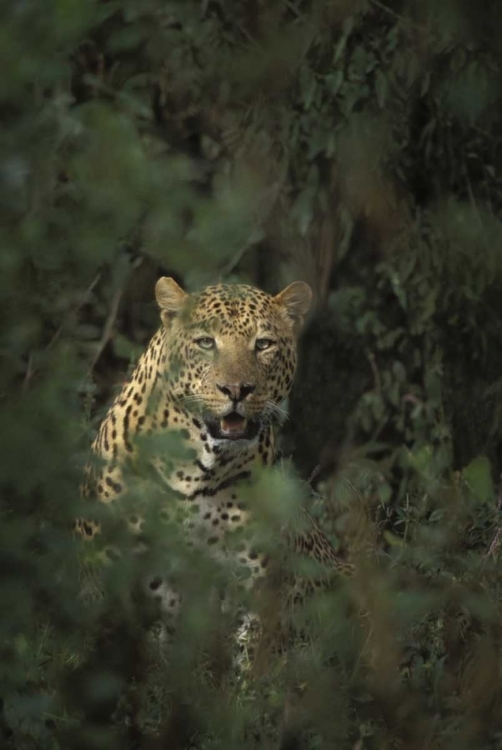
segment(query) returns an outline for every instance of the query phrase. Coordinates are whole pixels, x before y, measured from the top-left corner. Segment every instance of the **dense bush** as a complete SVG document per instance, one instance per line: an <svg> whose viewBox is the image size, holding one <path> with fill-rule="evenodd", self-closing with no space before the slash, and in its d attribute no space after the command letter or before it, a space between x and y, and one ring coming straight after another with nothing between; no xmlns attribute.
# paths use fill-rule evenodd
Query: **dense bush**
<svg viewBox="0 0 502 750"><path fill-rule="evenodd" d="M502 748L500 669L501 418L502 305L500 13L496 2L361 0L258 2L134 0L26 2L2 3L0 33L2 137L0 151L2 374L0 577L1 628L0 729L5 746L16 748L279 748ZM82 508L78 488L89 447L107 403L158 324L152 286L160 274L172 274L190 288L218 279L247 280L274 292L289 280L303 277L316 291L316 307L302 341L302 358L283 441L293 465L263 476L253 496L266 543L273 543L296 502L305 502L334 541L348 549L357 572L293 613L294 634L279 637L273 591L263 617L268 639L242 676L234 674L228 642L228 620L210 598L210 581L230 581L230 572L188 553L179 538L159 539L152 524L153 565L167 543L191 596L168 664L146 636L149 614L133 594L139 563L127 556L103 577L104 598L88 602L79 594L93 572L92 554L72 537L72 521ZM155 507L160 498L140 487L129 497Z"/></svg>

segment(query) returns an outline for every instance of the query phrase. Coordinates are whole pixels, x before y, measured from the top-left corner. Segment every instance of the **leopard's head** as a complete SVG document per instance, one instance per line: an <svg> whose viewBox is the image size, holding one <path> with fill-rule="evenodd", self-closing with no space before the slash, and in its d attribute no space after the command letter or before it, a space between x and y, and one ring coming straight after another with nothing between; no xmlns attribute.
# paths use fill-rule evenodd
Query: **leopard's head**
<svg viewBox="0 0 502 750"><path fill-rule="evenodd" d="M202 417L213 440L223 443L254 440L262 428L280 414L280 406L290 392L297 361L297 336L312 299L312 290L303 282L294 282L275 297L248 285L223 285L209 286L194 294L187 294L173 279L164 277L156 283L156 296L165 330L164 373L171 396L185 409Z"/></svg>

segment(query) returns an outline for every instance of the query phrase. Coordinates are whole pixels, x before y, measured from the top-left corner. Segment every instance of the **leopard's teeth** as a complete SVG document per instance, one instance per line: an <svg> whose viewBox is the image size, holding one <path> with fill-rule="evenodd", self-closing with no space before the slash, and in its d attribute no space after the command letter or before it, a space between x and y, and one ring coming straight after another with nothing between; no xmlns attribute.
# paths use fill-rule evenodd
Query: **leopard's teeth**
<svg viewBox="0 0 502 750"><path fill-rule="evenodd" d="M247 427L247 420L243 419L236 422L224 418L220 420L220 429L222 433L230 435L235 434L243 434Z"/></svg>

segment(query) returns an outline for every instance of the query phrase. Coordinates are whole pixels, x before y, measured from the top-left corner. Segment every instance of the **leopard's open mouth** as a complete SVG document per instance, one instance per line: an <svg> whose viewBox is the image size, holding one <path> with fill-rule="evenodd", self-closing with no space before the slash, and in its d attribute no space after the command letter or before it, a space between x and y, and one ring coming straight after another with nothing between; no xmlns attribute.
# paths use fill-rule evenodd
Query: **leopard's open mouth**
<svg viewBox="0 0 502 750"><path fill-rule="evenodd" d="M219 419L213 417L204 419L210 434L214 439L235 441L236 440L243 440L250 441L257 437L259 431L260 425L259 421L254 419L247 419L234 411Z"/></svg>

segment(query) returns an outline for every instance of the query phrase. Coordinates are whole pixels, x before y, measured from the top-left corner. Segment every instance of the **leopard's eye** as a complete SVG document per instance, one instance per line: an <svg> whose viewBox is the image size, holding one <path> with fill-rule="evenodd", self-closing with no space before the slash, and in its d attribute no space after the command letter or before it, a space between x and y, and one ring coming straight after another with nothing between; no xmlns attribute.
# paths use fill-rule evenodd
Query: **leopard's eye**
<svg viewBox="0 0 502 750"><path fill-rule="evenodd" d="M214 338L205 336L207 337L200 337L195 339L195 343L201 348L206 350L210 350L215 348L216 344Z"/></svg>
<svg viewBox="0 0 502 750"><path fill-rule="evenodd" d="M270 348L270 347L274 345L275 342L273 340L265 338L261 338L256 340L255 345L255 349L259 351L263 351Z"/></svg>

